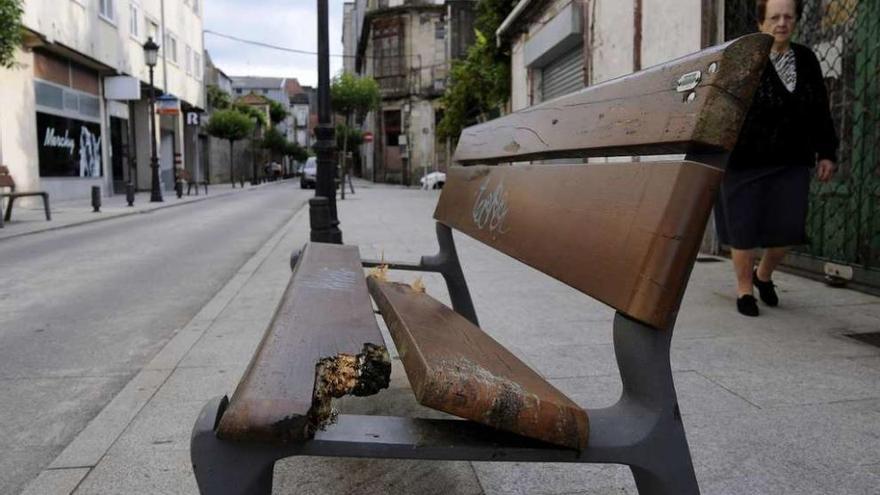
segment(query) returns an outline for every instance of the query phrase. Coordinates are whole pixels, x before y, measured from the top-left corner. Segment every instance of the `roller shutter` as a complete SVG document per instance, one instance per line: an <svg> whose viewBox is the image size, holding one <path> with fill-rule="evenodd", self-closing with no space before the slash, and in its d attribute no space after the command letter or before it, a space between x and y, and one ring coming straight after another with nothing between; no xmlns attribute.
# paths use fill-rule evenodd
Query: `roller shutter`
<svg viewBox="0 0 880 495"><path fill-rule="evenodd" d="M580 46L570 51L551 62L542 69L541 90L541 100L546 101L575 91L584 87L583 76L584 67L583 58L583 48Z"/></svg>

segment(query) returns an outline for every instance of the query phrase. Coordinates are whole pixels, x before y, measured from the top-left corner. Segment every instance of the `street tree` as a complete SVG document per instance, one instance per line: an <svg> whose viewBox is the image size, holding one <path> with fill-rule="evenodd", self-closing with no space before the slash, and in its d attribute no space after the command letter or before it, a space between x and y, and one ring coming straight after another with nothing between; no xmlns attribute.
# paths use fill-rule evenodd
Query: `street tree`
<svg viewBox="0 0 880 495"><path fill-rule="evenodd" d="M206 85L207 93L207 97L209 108L213 110L218 109L228 109L231 105L231 99L229 94L225 92L216 85Z"/></svg>
<svg viewBox="0 0 880 495"><path fill-rule="evenodd" d="M21 0L0 0L0 67L5 68L11 68L15 66L15 51L17 47L21 45L23 32L21 21L23 10L21 4Z"/></svg>
<svg viewBox="0 0 880 495"><path fill-rule="evenodd" d="M260 146L270 152L270 157L274 160L275 156L284 154L288 142L285 136L274 127L269 129L265 132L261 141L260 142Z"/></svg>
<svg viewBox="0 0 880 495"><path fill-rule="evenodd" d="M292 168L294 163L304 162L308 159L309 155L305 148L304 148L296 142L291 141L287 141L284 150L283 154L289 158Z"/></svg>
<svg viewBox="0 0 880 495"><path fill-rule="evenodd" d="M288 117L289 113L282 104L274 100L270 100L270 120L272 125L276 125L284 121Z"/></svg>
<svg viewBox="0 0 880 495"><path fill-rule="evenodd" d="M516 0L478 0L474 25L476 39L464 59L454 61L451 68L447 89L441 99L444 110L443 117L437 127L439 137L457 139L464 127L493 118L499 114L509 99L510 89L510 52L507 44L498 45L495 41L495 32L516 4Z"/></svg>
<svg viewBox="0 0 880 495"><path fill-rule="evenodd" d="M331 100L334 111L344 117L346 130L352 128L352 119L361 120L370 111L378 108L380 101L380 95L378 83L372 77L357 77L348 73L342 73L335 78L331 86ZM350 140L345 138L342 142L343 148L342 184L344 184L347 173L347 165L346 161ZM342 187L342 199L346 196Z"/></svg>
<svg viewBox="0 0 880 495"><path fill-rule="evenodd" d="M235 109L216 110L208 122L207 130L209 134L220 139L228 140L230 147L230 177L233 187L235 187L234 172L234 142L249 136L253 132L254 126L254 120L251 116L246 115Z"/></svg>

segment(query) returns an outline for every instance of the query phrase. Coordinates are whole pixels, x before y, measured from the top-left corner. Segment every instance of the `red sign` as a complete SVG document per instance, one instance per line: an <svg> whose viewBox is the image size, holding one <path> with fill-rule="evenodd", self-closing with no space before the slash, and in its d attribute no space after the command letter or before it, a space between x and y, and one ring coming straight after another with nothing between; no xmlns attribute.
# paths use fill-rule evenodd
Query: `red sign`
<svg viewBox="0 0 880 495"><path fill-rule="evenodd" d="M371 143L373 140L373 133L371 132L367 132L363 133L363 142L366 143Z"/></svg>

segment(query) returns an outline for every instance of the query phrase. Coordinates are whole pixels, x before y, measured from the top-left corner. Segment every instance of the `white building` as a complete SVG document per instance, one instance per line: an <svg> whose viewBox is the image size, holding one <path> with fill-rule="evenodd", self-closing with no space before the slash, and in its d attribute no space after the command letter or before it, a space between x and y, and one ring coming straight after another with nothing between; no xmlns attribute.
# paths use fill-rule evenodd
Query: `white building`
<svg viewBox="0 0 880 495"><path fill-rule="evenodd" d="M500 43L511 45L512 92L510 105L514 111L575 91L584 87L617 77L673 59L718 42L719 12L724 13L723 0L520 0L496 33Z"/></svg>
<svg viewBox="0 0 880 495"><path fill-rule="evenodd" d="M140 191L150 189L149 75L142 46L149 36L160 45L160 57L154 75L157 96L165 94L171 114L155 118L163 189L174 188L174 166L193 168L199 161L198 131L186 114L204 109L202 12L204 0L24 0L22 22L27 32L23 48L16 53L17 68L0 69L0 97L4 103L0 113L0 156L22 189L48 190L53 200L89 197L92 185L100 185L104 194L123 192L125 183L132 181Z"/></svg>

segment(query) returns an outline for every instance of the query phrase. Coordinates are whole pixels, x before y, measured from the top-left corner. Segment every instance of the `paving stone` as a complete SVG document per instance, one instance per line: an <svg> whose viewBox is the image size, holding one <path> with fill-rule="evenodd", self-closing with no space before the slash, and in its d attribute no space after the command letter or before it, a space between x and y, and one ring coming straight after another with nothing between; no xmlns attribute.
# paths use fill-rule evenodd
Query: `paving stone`
<svg viewBox="0 0 880 495"><path fill-rule="evenodd" d="M276 463L273 493L277 495L295 493L305 495L313 494L402 495L418 494L423 495L476 495L484 493L469 462L396 460L308 458L310 457L284 459Z"/></svg>

